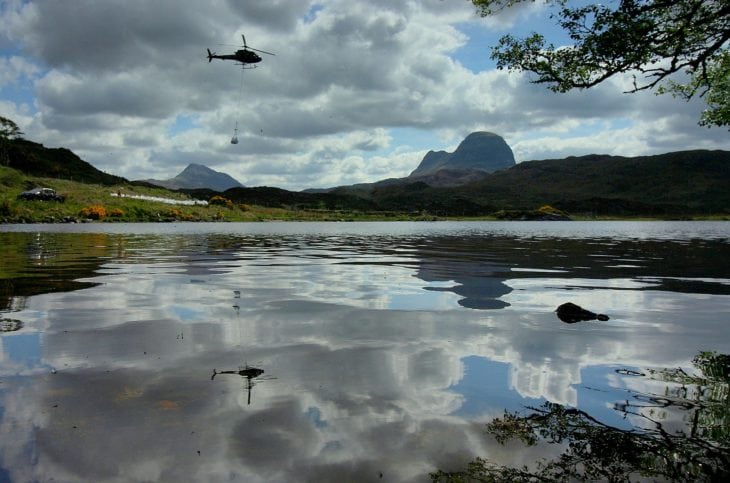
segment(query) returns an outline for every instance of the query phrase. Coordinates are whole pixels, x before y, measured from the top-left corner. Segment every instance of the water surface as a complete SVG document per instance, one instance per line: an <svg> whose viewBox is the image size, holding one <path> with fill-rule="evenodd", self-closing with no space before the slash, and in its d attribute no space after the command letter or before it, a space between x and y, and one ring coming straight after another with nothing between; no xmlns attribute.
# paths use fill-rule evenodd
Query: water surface
<svg viewBox="0 0 730 483"><path fill-rule="evenodd" d="M667 406L648 423L642 394L665 391L668 385L645 376L650 369L686 367L701 350L730 354L730 224L719 222L573 222L453 223L317 223L0 225L0 413L0 481L423 481L436 469L459 469L478 455L504 465L527 465L551 450L501 445L484 431L484 424L503 414L548 402L582 410L602 424L629 431L659 422L674 432L689 428L694 413ZM567 324L556 318L555 307L567 301L609 316L610 320Z"/></svg>

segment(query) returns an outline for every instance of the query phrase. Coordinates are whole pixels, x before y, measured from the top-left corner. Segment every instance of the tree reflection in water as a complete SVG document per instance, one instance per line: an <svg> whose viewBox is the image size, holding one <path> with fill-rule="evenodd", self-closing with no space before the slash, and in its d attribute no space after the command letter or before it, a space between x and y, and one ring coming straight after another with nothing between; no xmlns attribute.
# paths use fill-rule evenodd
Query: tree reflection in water
<svg viewBox="0 0 730 483"><path fill-rule="evenodd" d="M454 472L439 471L431 474L432 480L439 482L486 481L570 481L574 480L629 481L645 478L675 481L730 481L730 355L702 352L692 360L697 374L689 374L681 369L648 370L648 378L668 383L663 394L634 393L634 400L615 405L614 409L637 422L640 429L620 429L603 424L584 411L547 402L527 416L509 412L487 424L486 430L501 444L512 439L518 439L528 446L543 444L559 444L565 447L558 459L539 461L535 468L514 468L498 465L480 457L470 463L465 470ZM682 429L668 429L667 414L673 412L684 413Z"/></svg>

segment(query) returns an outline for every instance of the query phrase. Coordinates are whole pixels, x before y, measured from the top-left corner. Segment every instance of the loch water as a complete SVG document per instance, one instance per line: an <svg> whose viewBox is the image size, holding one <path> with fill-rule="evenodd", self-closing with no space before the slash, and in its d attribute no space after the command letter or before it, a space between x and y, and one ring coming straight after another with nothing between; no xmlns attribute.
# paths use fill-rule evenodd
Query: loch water
<svg viewBox="0 0 730 483"><path fill-rule="evenodd" d="M691 376L698 373L693 361L701 352L730 353L730 222L393 222L389 223L284 223L0 225L0 481L248 481L428 481L430 473L462 470L477 457L509 467L535 466L542 458L555 458L567 443L526 445L498 440L484 426L507 412L526 414L545 406L566 408L620 434L663 433L701 437L710 425L709 445L730 437L729 404L715 405L708 423L707 404L680 404L682 387L687 400L703 401L706 393L686 394L692 382L656 376L669 368ZM608 316L610 320L564 323L554 310L566 301Z"/></svg>

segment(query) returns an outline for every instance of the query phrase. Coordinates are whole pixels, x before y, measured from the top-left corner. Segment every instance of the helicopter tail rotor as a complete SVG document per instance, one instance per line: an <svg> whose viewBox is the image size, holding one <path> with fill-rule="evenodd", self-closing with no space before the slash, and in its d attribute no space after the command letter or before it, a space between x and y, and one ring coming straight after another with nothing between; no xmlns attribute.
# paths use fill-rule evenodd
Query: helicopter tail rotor
<svg viewBox="0 0 730 483"><path fill-rule="evenodd" d="M210 49L207 49L208 57L209 64L211 62L213 58L213 54L211 53Z"/></svg>

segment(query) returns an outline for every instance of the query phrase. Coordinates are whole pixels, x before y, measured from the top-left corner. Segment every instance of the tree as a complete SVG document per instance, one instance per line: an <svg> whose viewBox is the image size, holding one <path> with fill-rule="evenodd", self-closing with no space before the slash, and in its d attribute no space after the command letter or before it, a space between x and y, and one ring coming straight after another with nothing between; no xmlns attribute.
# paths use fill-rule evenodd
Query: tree
<svg viewBox="0 0 730 483"><path fill-rule="evenodd" d="M23 135L16 123L11 120L4 117L0 116L0 139L6 140L10 140L18 138Z"/></svg>
<svg viewBox="0 0 730 483"><path fill-rule="evenodd" d="M633 87L626 92L653 90L659 94L666 93L688 100L696 96L702 97L708 106L701 116L700 124L710 126L726 126L730 124L730 0L625 0L574 7L568 5L568 0L542 0L555 9L551 16L575 44L558 48L547 42L542 34L534 33L522 40L510 35L504 35L492 49L491 56L497 63L497 68L530 72L537 76L533 82L547 84L549 89L559 92L593 87L617 74L632 73L634 77ZM484 17L518 4L535 0L471 0ZM677 81L675 74L687 75L687 80Z"/></svg>
<svg viewBox="0 0 730 483"><path fill-rule="evenodd" d="M9 163L8 145L11 140L19 138L23 135L18 126L11 120L4 117L0 116L0 163L7 166Z"/></svg>

